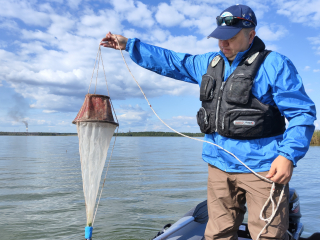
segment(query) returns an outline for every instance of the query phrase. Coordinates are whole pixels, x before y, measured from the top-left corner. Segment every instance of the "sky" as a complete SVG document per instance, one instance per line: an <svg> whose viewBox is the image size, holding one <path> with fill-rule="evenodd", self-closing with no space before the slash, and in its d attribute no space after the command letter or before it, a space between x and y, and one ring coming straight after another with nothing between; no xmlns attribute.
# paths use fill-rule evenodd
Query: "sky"
<svg viewBox="0 0 320 240"><path fill-rule="evenodd" d="M130 38L138 38L142 41L178 52L197 54L219 51L218 40L206 37L216 28L215 17L232 4L244 4L250 6L257 16L258 24L256 30L258 35L265 43L267 48L287 56L294 64L302 78L307 93L317 106L320 106L320 16L320 0L250 0L246 1L196 0L147 1L119 0L9 0L0 0L0 131L26 132L24 121L28 122L30 132L76 132L76 127L71 123L82 105L89 86L100 41L109 31ZM120 125L119 132L136 131L170 131L153 114L127 69L119 51L102 47L101 51L104 64L99 66L96 93L108 95L103 70L104 66L110 95ZM138 66L130 60L128 53L123 52L133 74L141 86L156 112L165 122L178 131L187 132L200 132L195 116L200 106L198 85L182 82L155 74ZM315 125L318 130L320 120L315 120ZM89 93L94 93L94 82Z"/></svg>

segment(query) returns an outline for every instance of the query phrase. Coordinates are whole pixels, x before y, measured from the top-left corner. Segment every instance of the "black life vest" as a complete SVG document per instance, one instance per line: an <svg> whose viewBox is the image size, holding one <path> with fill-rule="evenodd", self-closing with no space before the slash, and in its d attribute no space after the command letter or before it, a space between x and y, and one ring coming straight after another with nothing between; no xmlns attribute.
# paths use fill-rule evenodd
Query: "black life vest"
<svg viewBox="0 0 320 240"><path fill-rule="evenodd" d="M253 139L269 137L283 134L285 130L285 120L277 107L260 102L252 93L252 87L255 76L260 66L271 51L266 50L263 42L257 37L255 37L253 44L249 51L244 55L243 59L238 66L225 82L224 79L224 59L218 54L209 65L206 74L202 76L202 80L200 88L200 101L202 101L202 106L197 114L197 121L200 128L201 132L208 134L216 132L223 136L235 139Z"/></svg>

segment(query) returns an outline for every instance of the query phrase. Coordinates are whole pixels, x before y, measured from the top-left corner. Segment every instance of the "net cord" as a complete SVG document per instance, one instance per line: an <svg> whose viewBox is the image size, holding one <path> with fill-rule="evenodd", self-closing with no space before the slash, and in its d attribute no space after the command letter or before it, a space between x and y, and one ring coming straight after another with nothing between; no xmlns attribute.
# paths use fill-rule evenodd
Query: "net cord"
<svg viewBox="0 0 320 240"><path fill-rule="evenodd" d="M117 42L121 55L126 66L130 74L138 86L149 106L158 119L166 126L174 132L182 136L193 140L207 143L215 146L219 148L232 156L250 171L257 177L270 183L272 183L272 188L271 186L270 194L260 213L260 219L266 222L266 224L259 234L258 235L256 239L258 240L263 232L270 224L275 216L277 211L279 207L284 194L285 186L286 185L283 185L280 196L278 200L277 206L276 207L273 198L274 193L275 189L275 182L272 181L263 176L260 175L254 171L250 168L237 157L232 153L218 145L208 141L191 137L179 132L172 128L167 124L160 118L152 107L144 92L139 84L133 75L125 59L120 46L117 36L113 34ZM262 217L263 213L266 209L269 202L273 203L272 204L272 213L269 218L264 218Z"/></svg>

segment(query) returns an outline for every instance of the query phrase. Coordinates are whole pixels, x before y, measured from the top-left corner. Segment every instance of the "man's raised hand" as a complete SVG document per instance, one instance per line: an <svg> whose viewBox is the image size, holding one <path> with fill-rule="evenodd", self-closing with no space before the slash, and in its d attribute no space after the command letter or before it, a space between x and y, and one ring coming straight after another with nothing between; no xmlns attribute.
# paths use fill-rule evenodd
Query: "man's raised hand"
<svg viewBox="0 0 320 240"><path fill-rule="evenodd" d="M106 33L106 37L101 40L100 45L103 45L101 46L115 49L120 50L124 50L126 49L126 45L128 40L128 38L126 38L121 35L110 34L112 33L110 31L107 35ZM119 41L119 46L118 44ZM119 47L120 44L120 49ZM117 41L118 39L118 43Z"/></svg>

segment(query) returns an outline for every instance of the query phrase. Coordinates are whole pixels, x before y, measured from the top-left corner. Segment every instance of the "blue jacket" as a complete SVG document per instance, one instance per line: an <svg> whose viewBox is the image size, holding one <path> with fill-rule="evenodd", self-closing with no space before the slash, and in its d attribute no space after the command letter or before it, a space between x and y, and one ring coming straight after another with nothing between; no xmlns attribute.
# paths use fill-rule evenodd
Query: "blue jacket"
<svg viewBox="0 0 320 240"><path fill-rule="evenodd" d="M210 134L206 134L204 139L214 143L233 153L242 161L253 170L257 172L268 171L273 161L278 155L282 155L293 162L295 167L298 160L302 158L307 152L312 135L314 131L314 122L316 119L316 114L315 105L305 92L301 78L291 61L286 57L276 52L271 52L260 67L253 84L252 91L253 95L263 103L267 104L276 105L288 121L287 128L284 134L274 137L265 138L250 140L237 140L224 137L216 133ZM135 38L127 40L126 51L128 51L132 60L142 67L162 75L187 82L201 85L202 75L206 73L208 66L214 57L218 54L222 56L225 62L225 81L230 75L240 62L246 51L238 53L231 66L222 52L211 52L199 55L193 55L182 53L178 53L165 49L140 42L141 41ZM232 156L220 149L208 143L204 143L202 155L204 161L226 172L250 172L245 167Z"/></svg>

